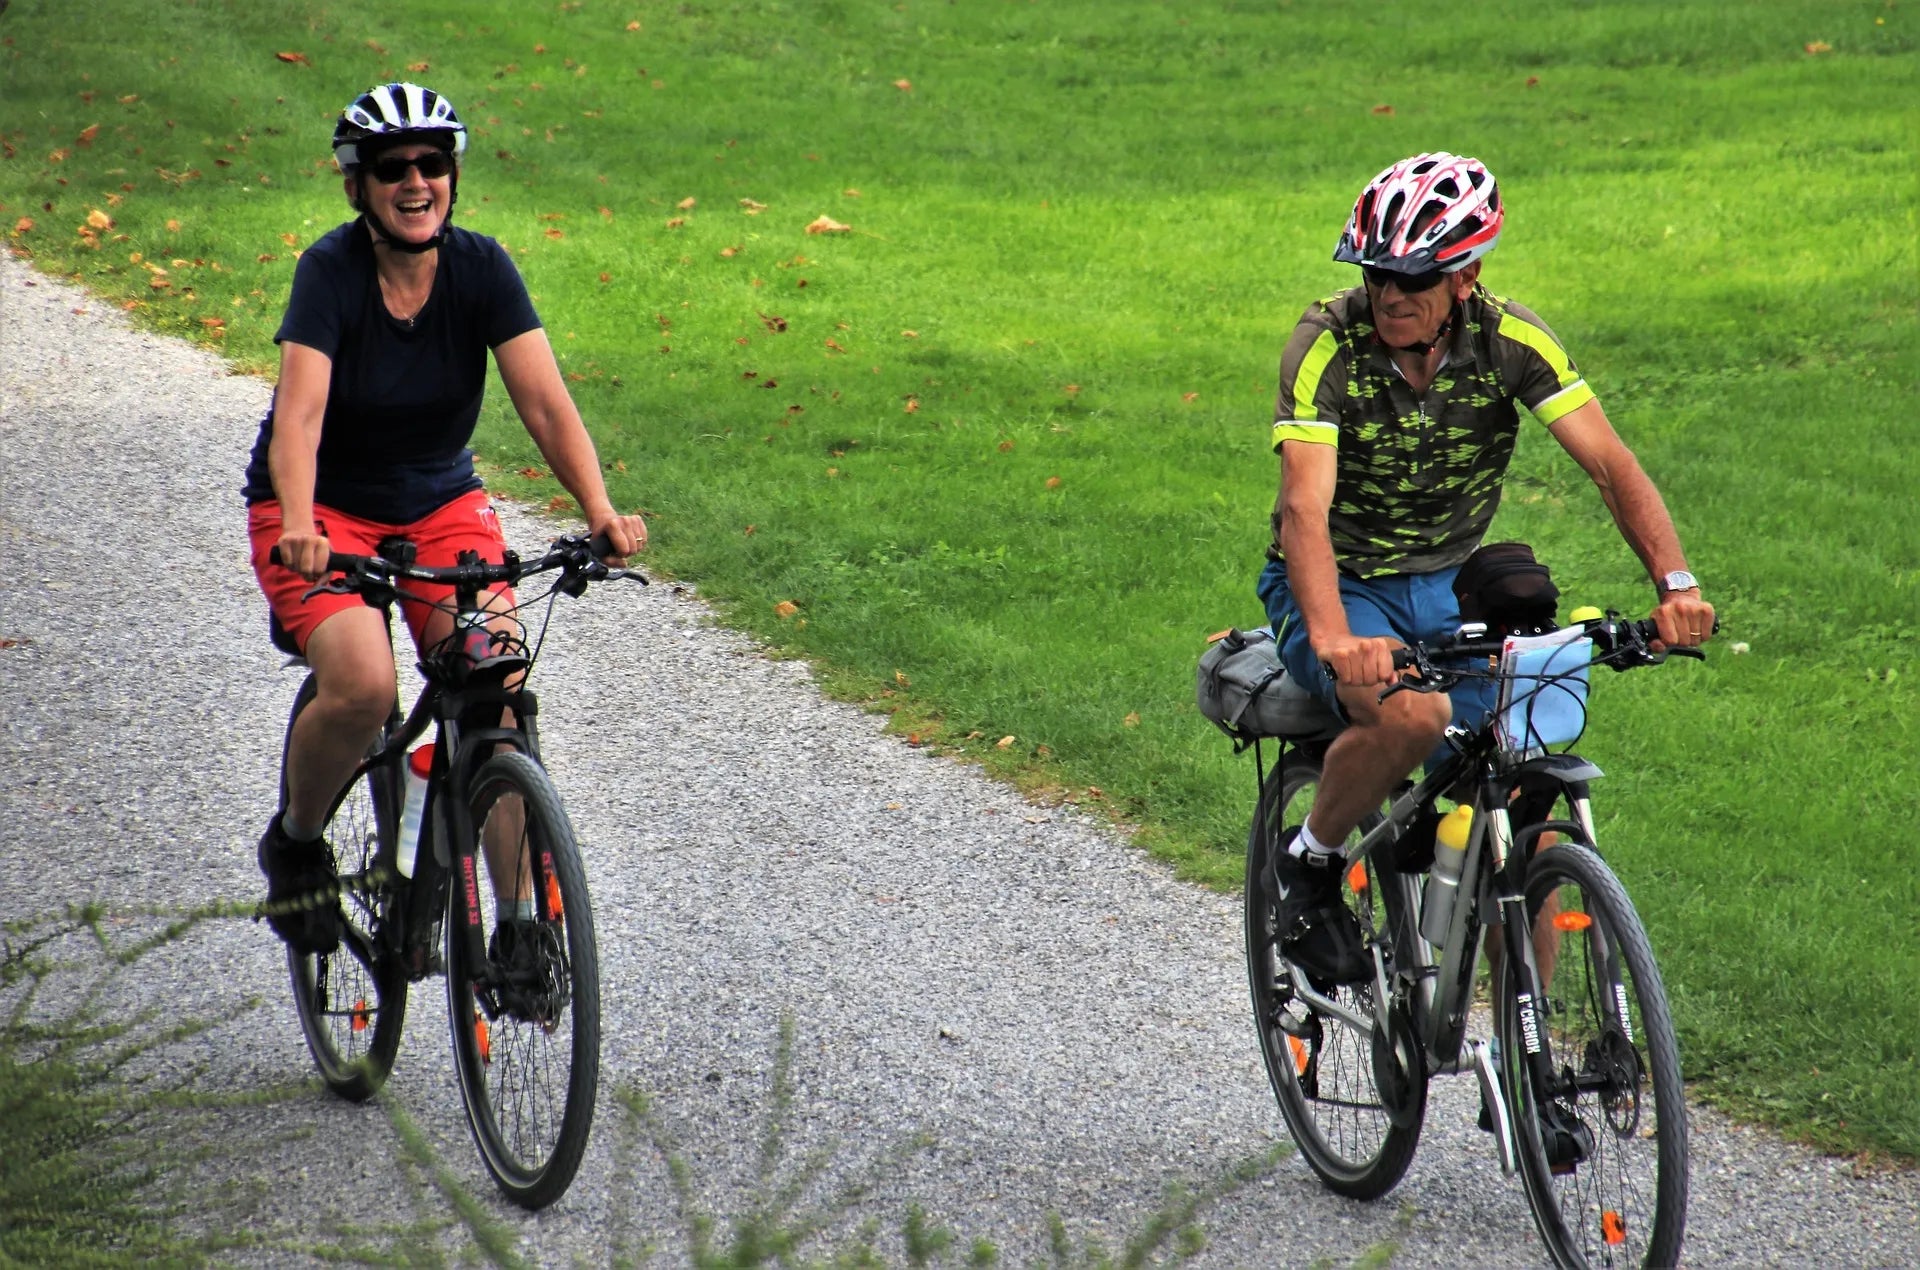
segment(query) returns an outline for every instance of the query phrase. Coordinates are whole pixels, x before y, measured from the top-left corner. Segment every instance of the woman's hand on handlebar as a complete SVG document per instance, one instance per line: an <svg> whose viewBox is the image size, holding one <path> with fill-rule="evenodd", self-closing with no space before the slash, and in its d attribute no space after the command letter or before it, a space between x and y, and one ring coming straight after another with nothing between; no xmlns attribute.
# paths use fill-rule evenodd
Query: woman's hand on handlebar
<svg viewBox="0 0 1920 1270"><path fill-rule="evenodd" d="M326 573L331 547L330 541L316 530L303 533L283 532L276 546L279 563L297 573L309 582L318 582Z"/></svg>
<svg viewBox="0 0 1920 1270"><path fill-rule="evenodd" d="M605 563L616 568L624 567L629 556L645 548L648 540L648 532L643 518L637 514L621 515L610 510L591 519L589 525L589 538L596 538L604 534L611 546L611 551L602 558Z"/></svg>
<svg viewBox="0 0 1920 1270"><path fill-rule="evenodd" d="M1404 646L1397 640L1385 637L1364 637L1347 633L1315 645L1315 653L1323 665L1339 684L1352 687L1390 685L1400 678L1394 667L1394 651Z"/></svg>

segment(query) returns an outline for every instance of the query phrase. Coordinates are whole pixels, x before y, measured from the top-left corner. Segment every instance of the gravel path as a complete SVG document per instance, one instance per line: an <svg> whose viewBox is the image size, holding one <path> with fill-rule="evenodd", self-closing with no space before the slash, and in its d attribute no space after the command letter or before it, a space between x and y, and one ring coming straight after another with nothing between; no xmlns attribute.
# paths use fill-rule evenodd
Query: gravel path
<svg viewBox="0 0 1920 1270"><path fill-rule="evenodd" d="M1246 1019L1237 900L1186 885L1085 818L1033 806L969 769L883 736L877 718L821 698L803 665L764 659L678 587L605 588L563 609L539 675L552 770L587 844L605 990L603 1099L586 1167L563 1202L534 1217L498 1204L464 1133L434 983L419 986L392 1091L446 1164L534 1262L602 1264L616 1247L670 1266L689 1260L689 1228L660 1153L634 1132L615 1091L640 1088L689 1169L691 1202L726 1226L754 1205L781 1015L793 1018L792 1084L778 1176L824 1161L798 1206L817 1209L853 1180L873 1185L827 1221L812 1254L825 1256L874 1221L881 1254L904 1261L899 1232L910 1203L966 1240L991 1240L1007 1265L1048 1257L1050 1213L1074 1242L1117 1250L1160 1209L1169 1184L1202 1187L1285 1140ZM0 751L0 919L92 898L123 906L254 896L253 841L272 800L279 732L297 680L265 642L265 611L245 564L239 474L268 390L192 347L133 331L108 304L0 259L0 641L0 688L8 705ZM1205 1266L1343 1264L1391 1242L1397 1265L1531 1265L1542 1259L1516 1182L1499 1176L1468 1081L1439 1081L1419 1159L1390 1198L1367 1206L1330 1197L1293 1157L1202 1209ZM1848 1167L1699 1112L1688 1255L1691 1264L1907 1265L1920 1257L1920 1177L1855 1179ZM281 1262L403 1211L398 1140L378 1108L349 1107L309 1084L287 1101L202 1119L215 1156L192 1169L225 1223L278 1233L244 1260ZM310 1078L276 944L262 926L223 920L139 965L137 992L187 1015L263 1003L165 1059L209 1090L264 1090ZM535 547L546 527L510 513L509 538Z"/></svg>

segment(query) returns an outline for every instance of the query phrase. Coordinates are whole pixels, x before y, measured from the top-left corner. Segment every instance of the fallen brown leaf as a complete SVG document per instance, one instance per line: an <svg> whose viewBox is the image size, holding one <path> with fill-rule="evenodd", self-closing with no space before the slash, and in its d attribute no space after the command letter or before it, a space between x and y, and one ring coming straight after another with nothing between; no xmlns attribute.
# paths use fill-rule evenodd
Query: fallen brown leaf
<svg viewBox="0 0 1920 1270"><path fill-rule="evenodd" d="M690 196L675 204L678 210L690 210L696 206L698 200L694 197Z"/></svg>
<svg viewBox="0 0 1920 1270"><path fill-rule="evenodd" d="M741 198L739 204L747 215L757 215L766 209L767 205L758 202L750 198Z"/></svg>
<svg viewBox="0 0 1920 1270"><path fill-rule="evenodd" d="M777 617L783 620L791 617L798 612L798 606L793 602L784 600L774 605L774 611Z"/></svg>
<svg viewBox="0 0 1920 1270"><path fill-rule="evenodd" d="M1061 479L1057 476L1049 476L1045 483L1045 487L1050 490L1058 488L1061 484Z"/></svg>
<svg viewBox="0 0 1920 1270"><path fill-rule="evenodd" d="M83 147L90 146L99 133L99 124L93 124L84 129L76 138L76 143Z"/></svg>
<svg viewBox="0 0 1920 1270"><path fill-rule="evenodd" d="M15 222L14 231L16 234L29 232L34 228L35 223L30 217L22 216Z"/></svg>
<svg viewBox="0 0 1920 1270"><path fill-rule="evenodd" d="M1003 453L1011 452L1015 447L1015 441L1011 439L1007 439L1000 442L998 446L998 450Z"/></svg>
<svg viewBox="0 0 1920 1270"><path fill-rule="evenodd" d="M1832 51L1832 46L1824 41L1813 41L1804 45L1805 52L1810 55L1820 55Z"/></svg>
<svg viewBox="0 0 1920 1270"><path fill-rule="evenodd" d="M1186 403L1191 403L1196 400L1199 394L1196 392L1187 392L1182 394L1182 401Z"/></svg>
<svg viewBox="0 0 1920 1270"><path fill-rule="evenodd" d="M556 495L548 502L548 510L558 512L565 512L572 511L574 507L572 500L565 495Z"/></svg>
<svg viewBox="0 0 1920 1270"><path fill-rule="evenodd" d="M1008 735L1001 738L995 743L995 747L1002 750L1009 749L1015 743L1016 737L1012 735Z"/></svg>
<svg viewBox="0 0 1920 1270"><path fill-rule="evenodd" d="M903 92L912 92L912 84L910 80L903 78L893 81L893 86L897 89Z"/></svg>
<svg viewBox="0 0 1920 1270"><path fill-rule="evenodd" d="M109 215L98 209L91 209L87 217L87 225L97 230L111 229L114 223Z"/></svg>
<svg viewBox="0 0 1920 1270"><path fill-rule="evenodd" d="M901 671L896 669L893 676L895 683L901 687L910 687L910 679Z"/></svg>
<svg viewBox="0 0 1920 1270"><path fill-rule="evenodd" d="M1140 715L1136 712L1130 712L1123 718L1123 725L1127 727L1137 727L1140 722Z"/></svg>
<svg viewBox="0 0 1920 1270"><path fill-rule="evenodd" d="M851 231L851 226L834 220L823 214L805 227L805 232L809 234L846 233Z"/></svg>
<svg viewBox="0 0 1920 1270"><path fill-rule="evenodd" d="M293 64L312 65L304 53L295 51L282 51L275 54L276 58L283 62Z"/></svg>
<svg viewBox="0 0 1920 1270"><path fill-rule="evenodd" d="M1373 107L1371 113L1378 115L1392 116L1395 112L1394 107L1389 104L1380 104Z"/></svg>

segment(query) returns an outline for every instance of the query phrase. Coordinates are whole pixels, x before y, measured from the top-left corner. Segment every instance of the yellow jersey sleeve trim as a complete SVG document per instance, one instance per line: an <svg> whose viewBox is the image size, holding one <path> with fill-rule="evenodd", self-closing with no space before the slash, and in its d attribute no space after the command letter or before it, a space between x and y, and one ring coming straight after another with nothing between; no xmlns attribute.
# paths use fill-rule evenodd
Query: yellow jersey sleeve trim
<svg viewBox="0 0 1920 1270"><path fill-rule="evenodd" d="M1274 424L1272 439L1273 448L1277 452L1285 441L1292 440L1333 446L1337 446L1338 428L1334 425L1313 420L1280 420Z"/></svg>
<svg viewBox="0 0 1920 1270"><path fill-rule="evenodd" d="M1298 422L1316 419L1315 401L1324 372L1339 351L1339 340L1332 330L1326 330L1321 333L1308 350L1296 374L1291 393L1295 418Z"/></svg>
<svg viewBox="0 0 1920 1270"><path fill-rule="evenodd" d="M1510 311L1502 314L1496 333L1535 351L1545 360L1564 390L1571 387L1580 380L1565 351L1542 329L1515 316Z"/></svg>
<svg viewBox="0 0 1920 1270"><path fill-rule="evenodd" d="M1596 395L1583 379L1578 379L1570 386L1551 396L1532 408L1532 412L1541 424L1550 425L1582 406L1596 399Z"/></svg>

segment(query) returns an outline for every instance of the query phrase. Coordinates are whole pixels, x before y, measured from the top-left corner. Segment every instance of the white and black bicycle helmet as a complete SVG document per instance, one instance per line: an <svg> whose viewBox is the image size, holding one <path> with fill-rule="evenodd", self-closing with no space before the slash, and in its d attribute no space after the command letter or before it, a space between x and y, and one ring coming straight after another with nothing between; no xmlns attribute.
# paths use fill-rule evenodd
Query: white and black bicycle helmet
<svg viewBox="0 0 1920 1270"><path fill-rule="evenodd" d="M1504 220L1504 205L1494 178L1481 161L1440 151L1410 156L1382 171L1362 191L1336 246L1334 260L1407 275L1457 271L1490 252L1497 243Z"/></svg>
<svg viewBox="0 0 1920 1270"><path fill-rule="evenodd" d="M458 163L464 155L468 134L449 100L432 89L410 83L396 82L374 87L361 94L342 111L334 129L332 147L341 170L349 174L358 168L365 156L363 150L384 149L388 144L417 140L445 147ZM379 139L372 147L366 143Z"/></svg>

